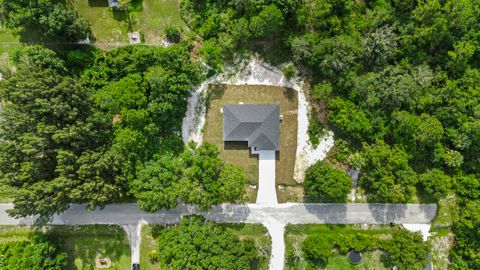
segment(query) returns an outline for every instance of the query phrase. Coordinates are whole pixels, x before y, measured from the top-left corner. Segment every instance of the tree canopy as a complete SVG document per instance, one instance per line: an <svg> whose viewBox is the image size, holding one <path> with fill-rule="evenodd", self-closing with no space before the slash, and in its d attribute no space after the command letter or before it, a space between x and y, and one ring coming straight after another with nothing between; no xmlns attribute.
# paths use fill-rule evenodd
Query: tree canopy
<svg viewBox="0 0 480 270"><path fill-rule="evenodd" d="M319 161L307 169L304 182L306 195L315 201L318 200L321 202L332 202L338 203L347 201L347 195L350 191L352 187L352 180L344 171L337 169L322 161Z"/></svg>
<svg viewBox="0 0 480 270"><path fill-rule="evenodd" d="M65 269L67 262L67 254L61 251L51 243L38 237L31 240L17 241L9 241L0 243L0 268L3 269L20 270L24 269L41 270L60 270Z"/></svg>
<svg viewBox="0 0 480 270"><path fill-rule="evenodd" d="M242 241L221 225L218 225L210 221L205 221L202 217L190 216L182 219L179 225L171 227L162 228L158 230L158 259L161 264L170 269L243 269L247 270L254 267L258 255L254 243L250 240Z"/></svg>

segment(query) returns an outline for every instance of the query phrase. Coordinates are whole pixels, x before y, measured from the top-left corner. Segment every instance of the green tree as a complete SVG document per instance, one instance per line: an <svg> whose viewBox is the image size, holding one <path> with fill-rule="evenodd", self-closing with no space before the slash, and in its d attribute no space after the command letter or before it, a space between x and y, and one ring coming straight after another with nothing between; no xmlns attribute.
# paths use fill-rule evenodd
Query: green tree
<svg viewBox="0 0 480 270"><path fill-rule="evenodd" d="M371 137L373 130L373 126L366 114L363 110L359 108L351 101L337 97L328 101L327 105L329 110L328 116L328 120L336 127L347 134L353 135L358 138L365 139Z"/></svg>
<svg viewBox="0 0 480 270"><path fill-rule="evenodd" d="M182 158L186 166L184 173L185 177L181 183L181 196L185 202L198 204L202 208L207 208L212 205L227 201L238 200L243 191L244 186L246 183L246 178L243 172L230 165L225 168L222 160L218 157L219 151L217 147L209 143L205 143L197 148L191 143L182 155ZM231 189L228 193L224 193L227 189Z"/></svg>
<svg viewBox="0 0 480 270"><path fill-rule="evenodd" d="M42 55L49 55L52 59L40 63L36 60L37 53L32 54L28 53L20 58L33 55L33 59L20 61L15 72L1 83L0 99L6 101L4 121L0 122L1 135L0 146L0 178L17 190L14 200L15 205L10 213L17 217L39 214L42 219L63 211L73 202L87 202L90 207L100 206L119 198L124 192L124 178L115 178L121 172L114 160L108 159L108 155L104 155L103 145L109 142L111 122L93 112L92 91L73 78L59 73L57 68L62 62L44 51ZM96 155L94 159L85 159L87 154L95 151ZM31 65L25 63L39 63Z"/></svg>
<svg viewBox="0 0 480 270"><path fill-rule="evenodd" d="M307 239L302 242L302 251L306 259L312 262L317 262L326 263L335 245L332 238L327 236L317 235L319 234L314 234L307 237Z"/></svg>
<svg viewBox="0 0 480 270"><path fill-rule="evenodd" d="M451 192L452 184L452 179L442 171L438 169L432 169L427 171L424 173L419 175L418 179L420 184L422 185L424 190L430 195L437 199L443 198Z"/></svg>
<svg viewBox="0 0 480 270"><path fill-rule="evenodd" d="M36 238L29 241L9 241L0 243L0 269L22 270L24 269L41 270L58 270L65 269L67 262L67 255L65 252L61 252L56 246L44 239Z"/></svg>
<svg viewBox="0 0 480 270"><path fill-rule="evenodd" d="M165 29L165 35L168 40L168 41L177 43L180 41L181 31L180 27L173 25L168 25Z"/></svg>
<svg viewBox="0 0 480 270"><path fill-rule="evenodd" d="M392 239L386 244L385 249L388 255L387 255L394 265L398 267L398 269L424 269L425 265L427 265L428 261L427 257L430 251L428 243L423 241L423 239L420 233L413 233L406 230L401 230L394 234Z"/></svg>
<svg viewBox="0 0 480 270"><path fill-rule="evenodd" d="M366 64L371 68L374 67L378 68L386 64L393 58L397 51L397 38L393 30L393 27L388 26L384 26L376 29L372 32L367 34L364 38L362 44L365 51L364 56Z"/></svg>
<svg viewBox="0 0 480 270"><path fill-rule="evenodd" d="M252 17L250 20L250 26L249 24L250 31L253 37L260 37L269 35L279 32L284 22L284 18L282 12L278 9L276 5L272 4L271 5L265 6L261 12L256 16Z"/></svg>
<svg viewBox="0 0 480 270"><path fill-rule="evenodd" d="M347 195L350 191L352 187L351 180L344 171L337 169L322 161L319 161L307 169L304 182L306 195L308 196L312 196L312 199L317 199L321 202L332 202L338 203L347 201Z"/></svg>
<svg viewBox="0 0 480 270"><path fill-rule="evenodd" d="M6 10L6 20L9 27L13 28L27 40L34 36L38 36L43 40L60 40L76 42L87 38L91 33L87 20L78 17L75 11L56 1L48 0L1 0Z"/></svg>
<svg viewBox="0 0 480 270"><path fill-rule="evenodd" d="M202 217L190 216L182 219L179 225L170 227L162 228L158 230L158 257L160 264L172 270L195 269L250 269L256 265L258 256L253 241L241 241L231 232L225 229L222 225L218 225L210 221L205 221Z"/></svg>
<svg viewBox="0 0 480 270"><path fill-rule="evenodd" d="M176 206L179 198L179 193L178 195L180 179L182 177L183 163L179 158L169 154L165 154L156 160L148 161L138 169L137 177L131 184L131 192L135 197L140 208L150 212L154 212L162 208L172 208Z"/></svg>
<svg viewBox="0 0 480 270"><path fill-rule="evenodd" d="M145 94L146 90L146 86L142 79L141 75L137 74L132 74L123 78L116 82L113 82L98 91L95 95L96 101L100 108L104 109L114 114L119 113L123 109L136 109L144 107L147 102L147 98Z"/></svg>
<svg viewBox="0 0 480 270"><path fill-rule="evenodd" d="M369 201L398 203L405 202L415 194L417 181L417 176L409 164L409 155L402 150L396 147L392 147L382 141L378 140L372 145L364 144L362 154L365 161L359 181L362 186L368 191L367 197Z"/></svg>

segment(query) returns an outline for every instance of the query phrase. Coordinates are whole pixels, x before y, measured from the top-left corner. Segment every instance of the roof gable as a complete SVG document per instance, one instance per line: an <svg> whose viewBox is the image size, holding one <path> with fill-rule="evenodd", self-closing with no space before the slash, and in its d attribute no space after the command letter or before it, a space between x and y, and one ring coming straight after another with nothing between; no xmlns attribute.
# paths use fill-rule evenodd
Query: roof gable
<svg viewBox="0 0 480 270"><path fill-rule="evenodd" d="M275 104L227 104L223 106L223 137L224 141L248 141L249 147L255 147L259 150L279 150L279 105Z"/></svg>

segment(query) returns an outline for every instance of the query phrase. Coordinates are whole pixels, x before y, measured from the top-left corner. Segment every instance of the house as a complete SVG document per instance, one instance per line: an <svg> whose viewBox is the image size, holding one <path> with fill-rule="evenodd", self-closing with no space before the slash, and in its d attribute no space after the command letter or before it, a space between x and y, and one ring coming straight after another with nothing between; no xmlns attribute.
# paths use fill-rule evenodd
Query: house
<svg viewBox="0 0 480 270"><path fill-rule="evenodd" d="M251 154L258 154L259 166L259 170L258 189L256 202L259 204L277 204L275 177L276 154L280 147L280 106L277 104L227 104L222 107L223 119L223 139L225 142L234 141L246 141L251 150Z"/></svg>
<svg viewBox="0 0 480 270"><path fill-rule="evenodd" d="M280 125L280 107L276 104L227 104L223 106L223 140L227 142L230 141L246 141L253 154L257 154L261 151L278 151L280 144L279 123Z"/></svg>

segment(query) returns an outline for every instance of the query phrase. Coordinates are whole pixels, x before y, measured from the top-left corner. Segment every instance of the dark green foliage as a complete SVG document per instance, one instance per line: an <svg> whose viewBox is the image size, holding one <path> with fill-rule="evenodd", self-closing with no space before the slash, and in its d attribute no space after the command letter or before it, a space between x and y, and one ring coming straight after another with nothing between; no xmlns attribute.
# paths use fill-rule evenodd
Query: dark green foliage
<svg viewBox="0 0 480 270"><path fill-rule="evenodd" d="M165 35L168 40L168 41L178 43L180 40L181 35L181 31L180 27L173 25L168 25L165 29Z"/></svg>
<svg viewBox="0 0 480 270"><path fill-rule="evenodd" d="M424 190L430 195L437 199L442 198L446 196L451 192L452 184L452 179L442 171L438 169L427 170L425 173L419 175L418 178L419 183L422 185Z"/></svg>
<svg viewBox="0 0 480 270"><path fill-rule="evenodd" d="M320 140L321 136L325 134L325 130L321 123L313 116L312 115L309 119L309 124L307 132L308 132L309 140L312 145L316 147L320 142Z"/></svg>
<svg viewBox="0 0 480 270"><path fill-rule="evenodd" d="M13 241L0 243L0 269L19 270L29 269L36 270L58 270L65 269L67 262L67 254L59 251L59 249L45 239L36 238L28 241Z"/></svg>
<svg viewBox="0 0 480 270"><path fill-rule="evenodd" d="M262 10L257 16L253 16L250 20L249 28L251 33L253 37L260 37L273 34L279 31L282 27L284 18L282 12L274 4L270 4L272 5L265 6Z"/></svg>
<svg viewBox="0 0 480 270"><path fill-rule="evenodd" d="M328 102L328 107L329 111L328 118L331 123L345 133L361 139L371 138L371 134L373 133L373 126L370 120L367 115L363 110L359 108L352 102L338 98L334 98Z"/></svg>
<svg viewBox="0 0 480 270"><path fill-rule="evenodd" d="M256 264L258 256L254 243L251 241L241 241L224 227L196 216L190 216L182 219L179 225L160 229L157 234L158 243L159 249L157 257L161 265L173 270L194 269L246 269L256 269Z"/></svg>
<svg viewBox="0 0 480 270"><path fill-rule="evenodd" d="M288 64L290 65L285 66L282 70L283 74L287 79L291 79L296 76L298 71L294 65Z"/></svg>
<svg viewBox="0 0 480 270"><path fill-rule="evenodd" d="M429 246L424 242L421 233L414 233L404 230L402 230L395 234L394 234L392 239L386 243L385 248L388 254L389 259L391 260L392 264L398 267L398 269L423 269L428 262L427 255L429 254L430 250Z"/></svg>
<svg viewBox="0 0 480 270"><path fill-rule="evenodd" d="M153 212L163 208L171 208L176 206L178 202L197 204L203 209L224 202L231 202L240 200L243 193L244 186L247 182L245 174L241 168L231 165L225 165L223 161L217 156L219 152L216 146L208 143L204 143L198 148L190 144L179 157L168 154L159 157L155 160L149 161L138 169L137 179L131 183L131 191L138 201L140 207L145 210Z"/></svg>
<svg viewBox="0 0 480 270"><path fill-rule="evenodd" d="M312 95L316 100L323 101L327 101L331 98L333 91L332 85L327 81L324 81L324 82L317 84L316 84L312 90Z"/></svg>
<svg viewBox="0 0 480 270"><path fill-rule="evenodd" d="M347 195L350 191L352 187L350 178L344 171L334 168L329 164L322 161L319 161L307 169L304 182L305 190L307 196L311 197L312 200L323 202L339 203L347 201Z"/></svg>
<svg viewBox="0 0 480 270"><path fill-rule="evenodd" d="M89 56L91 66L85 69L81 79L68 76L67 65L52 52L42 47L27 47L12 56L18 68L1 83L0 98L7 103L4 107L4 121L0 122L2 130L0 144L0 176L3 181L17 190L14 201L15 205L10 214L18 217L39 214L42 220L66 209L70 203L86 203L90 209L110 203L126 201L132 181L136 179L136 169L140 164L166 152L178 153L183 147L178 133L185 113L190 89L201 80L201 70L198 64L190 60L190 53L183 43L165 49L150 47L124 47L105 53L96 51ZM167 200L159 205L172 203Z"/></svg>
<svg viewBox="0 0 480 270"><path fill-rule="evenodd" d="M21 48L12 52L10 57L14 65L20 65L28 66L32 65L42 69L52 69L56 71L61 73L66 71L66 67L64 62L52 51L42 46L29 46Z"/></svg>
<svg viewBox="0 0 480 270"><path fill-rule="evenodd" d="M1 99L9 102L4 107L4 121L0 122L1 127L0 158L1 177L10 185L18 190L15 199L15 206L11 213L16 216L23 216L37 214L47 216L66 209L69 202L81 202L88 201L90 206L102 205L117 198L122 188L122 178L114 179L119 169L117 164L108 162L109 156L97 154L108 133L103 129L108 128L108 122L91 111L94 107L91 99L92 91L79 83L77 79L57 73L57 65L63 72L63 63L54 57L50 63L44 60L41 66L26 64L34 60L22 60L17 67L17 71L1 84ZM90 166L97 167L97 171L92 171Z"/></svg>
<svg viewBox="0 0 480 270"><path fill-rule="evenodd" d="M307 261L314 265L323 265L327 263L330 256L336 248L341 254L345 254L352 249L361 252L382 249L386 251L389 265L396 265L400 270L415 269L422 269L428 263L427 256L430 251L429 242L424 242L420 233L413 233L406 230L397 230L391 231L392 238L386 238L379 234L376 235L374 230L370 231L365 231L348 228L333 228L323 228L308 235L306 239L302 242L302 251L304 256Z"/></svg>
<svg viewBox="0 0 480 270"><path fill-rule="evenodd" d="M324 235L317 235L308 236L306 240L302 242L302 250L306 259L313 262L318 261L323 262L323 263L327 261L335 245L332 238Z"/></svg>
<svg viewBox="0 0 480 270"><path fill-rule="evenodd" d="M364 149L362 154L365 161L359 181L362 186L370 193L367 196L370 201L399 203L408 201L415 193L417 181L417 175L409 165L410 156L402 150L398 148L393 148L382 141L378 141L374 144L369 145L365 144L363 147Z"/></svg>
<svg viewBox="0 0 480 270"><path fill-rule="evenodd" d="M26 41L36 37L41 40L67 41L76 42L87 38L91 33L88 22L84 18L79 18L74 10L66 7L65 4L58 1L46 0L1 0L6 10L6 19L8 26L17 30Z"/></svg>

